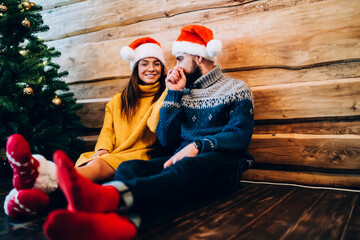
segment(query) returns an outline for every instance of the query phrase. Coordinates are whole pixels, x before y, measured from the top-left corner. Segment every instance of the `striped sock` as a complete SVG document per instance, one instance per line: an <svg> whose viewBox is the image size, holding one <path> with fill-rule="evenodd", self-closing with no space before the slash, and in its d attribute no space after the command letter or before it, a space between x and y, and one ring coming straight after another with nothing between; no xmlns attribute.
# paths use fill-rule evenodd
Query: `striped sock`
<svg viewBox="0 0 360 240"><path fill-rule="evenodd" d="M22 135L18 134L13 134L7 139L6 150L6 154L9 162L13 170L13 184L14 188L18 190L25 189L29 189L33 187L35 183L36 179L39 175L39 170L38 172L39 165L38 161L32 157L30 147L28 143Z"/></svg>
<svg viewBox="0 0 360 240"><path fill-rule="evenodd" d="M27 216L32 216L36 215L43 210L48 206L50 201L48 195L41 190L35 189L26 189L18 191L14 187L6 197L4 204L4 209L6 214L11 217L15 218Z"/></svg>

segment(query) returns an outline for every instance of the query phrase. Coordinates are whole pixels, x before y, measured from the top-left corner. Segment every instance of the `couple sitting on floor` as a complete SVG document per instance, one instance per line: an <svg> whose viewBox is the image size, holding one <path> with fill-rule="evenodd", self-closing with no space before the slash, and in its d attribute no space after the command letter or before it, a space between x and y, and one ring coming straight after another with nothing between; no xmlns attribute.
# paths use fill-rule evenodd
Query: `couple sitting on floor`
<svg viewBox="0 0 360 240"><path fill-rule="evenodd" d="M13 179L14 188L8 195L4 204L5 212L11 217L19 217L27 215L36 215L48 206L55 192L62 192L67 201L67 208L51 211L44 225L45 235L50 239L131 239L135 237L140 223L140 216L146 212L155 212L165 207L179 207L197 198L201 198L229 193L237 189L242 172L250 166L253 160L247 151L253 133L254 123L253 96L248 86L243 81L225 77L219 67L214 64L215 56L221 52L221 42L214 39L212 31L204 26L190 25L182 28L178 39L173 43L172 52L176 57L177 65L166 74L164 55L160 43L149 37L137 39L121 50L121 55L125 60L129 60L132 73L129 83L122 92L115 95L106 105L104 123L94 151L82 154L74 166L64 151L58 150L53 154L53 162L47 160L40 155L32 155L29 144L20 134L14 134L7 139L6 154L14 172ZM150 159L157 141L165 149L172 152L167 155ZM113 180L104 184L97 183Z"/></svg>

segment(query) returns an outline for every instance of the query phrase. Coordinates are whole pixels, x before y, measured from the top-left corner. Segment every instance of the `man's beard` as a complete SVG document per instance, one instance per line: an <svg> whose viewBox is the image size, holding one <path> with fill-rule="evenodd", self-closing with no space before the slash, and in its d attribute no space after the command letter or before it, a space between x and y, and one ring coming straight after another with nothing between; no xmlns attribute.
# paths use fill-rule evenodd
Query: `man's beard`
<svg viewBox="0 0 360 240"><path fill-rule="evenodd" d="M196 80L202 76L202 73L200 69L199 65L196 64L195 60L192 60L192 68L190 73L188 73L184 72L184 73L186 77L186 87L189 88L191 87Z"/></svg>

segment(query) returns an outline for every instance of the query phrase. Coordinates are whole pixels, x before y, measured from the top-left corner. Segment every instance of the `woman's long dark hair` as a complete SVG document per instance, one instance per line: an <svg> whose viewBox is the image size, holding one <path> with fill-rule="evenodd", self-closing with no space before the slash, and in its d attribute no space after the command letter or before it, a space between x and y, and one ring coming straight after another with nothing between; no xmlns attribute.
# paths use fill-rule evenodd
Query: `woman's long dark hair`
<svg viewBox="0 0 360 240"><path fill-rule="evenodd" d="M139 90L139 86L137 85L141 84L141 81L138 74L138 68L139 62L137 62L134 66L132 73L130 77L130 80L126 87L123 90L121 96L121 114L126 117L128 121L131 120L131 119L138 107L139 103L139 97L140 95ZM153 100L153 102L154 102L159 99L159 98L165 89L166 85L165 86L166 71L165 67L162 63L161 66L161 75L158 81L160 81L160 89L156 94Z"/></svg>

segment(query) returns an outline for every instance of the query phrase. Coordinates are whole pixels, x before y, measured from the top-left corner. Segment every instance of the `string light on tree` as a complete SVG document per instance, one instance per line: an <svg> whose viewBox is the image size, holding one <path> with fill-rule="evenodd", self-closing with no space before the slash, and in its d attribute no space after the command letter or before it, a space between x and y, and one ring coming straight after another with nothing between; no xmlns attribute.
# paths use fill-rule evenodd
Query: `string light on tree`
<svg viewBox="0 0 360 240"><path fill-rule="evenodd" d="M18 6L18 10L19 9L22 14L25 10L22 4L19 4Z"/></svg>
<svg viewBox="0 0 360 240"><path fill-rule="evenodd" d="M38 83L39 83L43 82L45 80L45 76L41 76L40 78L39 76Z"/></svg>
<svg viewBox="0 0 360 240"><path fill-rule="evenodd" d="M62 103L61 99L56 95L55 98L52 99L53 104L57 106L60 106Z"/></svg>
<svg viewBox="0 0 360 240"><path fill-rule="evenodd" d="M43 66L47 66L49 63L49 61L48 60L44 60L42 63Z"/></svg>
<svg viewBox="0 0 360 240"><path fill-rule="evenodd" d="M24 56L28 55L29 52L26 50L20 50L19 53Z"/></svg>

